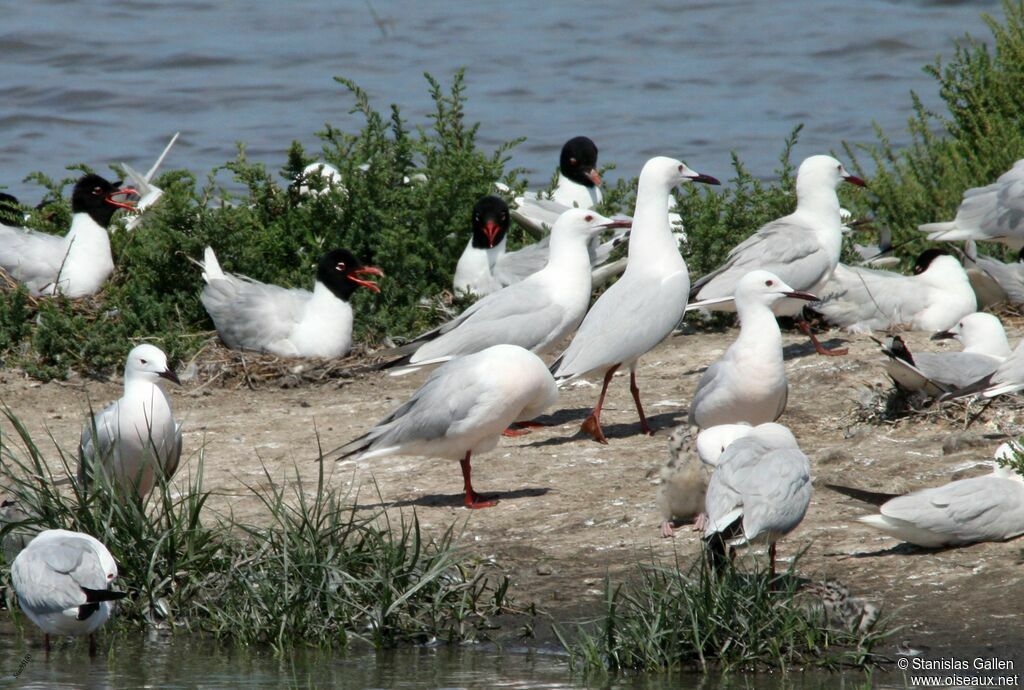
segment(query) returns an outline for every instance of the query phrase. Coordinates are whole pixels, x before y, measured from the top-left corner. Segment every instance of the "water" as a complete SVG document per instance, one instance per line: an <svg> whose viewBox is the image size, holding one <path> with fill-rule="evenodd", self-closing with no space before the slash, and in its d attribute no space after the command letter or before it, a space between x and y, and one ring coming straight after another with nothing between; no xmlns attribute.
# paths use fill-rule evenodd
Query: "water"
<svg viewBox="0 0 1024 690"><path fill-rule="evenodd" d="M0 34L5 60L0 79L0 183L33 204L41 191L20 179L34 169L59 176L67 163L84 162L104 171L107 163L125 160L144 170L176 129L183 135L167 164L203 175L234 156L234 141L247 143L251 157L278 169L293 138L317 151L316 131L328 121L344 129L356 130L360 120L347 112L353 101L330 77L347 75L368 90L379 110L396 101L416 124L430 105L422 72L429 71L446 82L457 67L468 65L470 119L482 122L481 139L486 147L522 135L529 139L515 151L514 161L545 181L555 166L559 147L569 136L585 133L597 140L604 162L616 162L620 174L633 175L651 154L669 154L685 158L695 169L727 178L730 152L735 149L756 175L771 176L783 139L798 122L806 125L796 157L839 149L841 141L872 142L872 121L901 141L913 88L932 106L939 103L933 81L920 69L940 54L952 55L951 39L967 32L988 39L980 12L999 13L997 0L807 0L785 3L732 0L644 3L642 10L615 0L527 1L515 3L436 3L374 0L228 3L211 0L38 0L5 5Z"/></svg>

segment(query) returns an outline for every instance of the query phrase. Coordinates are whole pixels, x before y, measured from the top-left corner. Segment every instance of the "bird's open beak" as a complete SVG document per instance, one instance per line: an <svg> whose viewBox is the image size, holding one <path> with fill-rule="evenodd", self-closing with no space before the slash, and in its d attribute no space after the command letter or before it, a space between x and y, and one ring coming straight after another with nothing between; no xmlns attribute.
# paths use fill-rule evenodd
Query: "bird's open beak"
<svg viewBox="0 0 1024 690"><path fill-rule="evenodd" d="M863 187L867 187L866 182L862 179L856 176L852 175L847 175L843 177L845 182L858 186Z"/></svg>
<svg viewBox="0 0 1024 690"><path fill-rule="evenodd" d="M177 375L173 370L169 368L158 374L159 377L164 378L178 385L181 385L180 379Z"/></svg>
<svg viewBox="0 0 1024 690"><path fill-rule="evenodd" d="M691 182L696 182L708 184L713 185L721 185L720 181L716 178L709 175L703 174L697 174L689 178Z"/></svg>
<svg viewBox="0 0 1024 690"><path fill-rule="evenodd" d="M366 274L384 277L384 274L381 269L371 266L365 266L354 270L348 275L348 279L355 283L368 289L376 293L380 293L380 288L376 283L370 280L361 279L355 276Z"/></svg>
<svg viewBox="0 0 1024 690"><path fill-rule="evenodd" d="M131 195L140 196L138 191L130 186L125 188L116 190L110 193L105 197L104 201L110 205L129 210L135 210L135 202L127 200L119 201L113 197Z"/></svg>
<svg viewBox="0 0 1024 690"><path fill-rule="evenodd" d="M483 231L488 239L489 244L489 248L493 248L496 244L497 238L501 231L501 227L493 221L487 221L484 226Z"/></svg>
<svg viewBox="0 0 1024 690"><path fill-rule="evenodd" d="M930 340L937 341L935 340L953 339L955 338L955 334L949 331L941 331L933 334L930 338Z"/></svg>
<svg viewBox="0 0 1024 690"><path fill-rule="evenodd" d="M803 291L792 291L783 293L785 297L796 299L811 301L820 301L819 297L811 293Z"/></svg>
<svg viewBox="0 0 1024 690"><path fill-rule="evenodd" d="M602 180L599 174L596 169L592 168L586 172L586 176L597 186L600 187L602 184Z"/></svg>

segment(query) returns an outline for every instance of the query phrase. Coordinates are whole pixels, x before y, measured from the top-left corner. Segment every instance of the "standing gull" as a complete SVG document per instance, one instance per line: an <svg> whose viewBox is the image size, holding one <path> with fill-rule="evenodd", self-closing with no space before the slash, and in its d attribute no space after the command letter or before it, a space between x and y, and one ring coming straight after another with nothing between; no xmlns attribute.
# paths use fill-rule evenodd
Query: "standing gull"
<svg viewBox="0 0 1024 690"><path fill-rule="evenodd" d="M97 293L114 270L108 231L114 213L119 209L134 209L132 205L115 197L137 193L131 188L120 189L120 182L111 183L98 175L88 173L76 183L72 195L72 224L66 236L57 236L28 229L0 224L0 267L18 281L23 282L34 295L59 293L73 299Z"/></svg>
<svg viewBox="0 0 1024 690"><path fill-rule="evenodd" d="M796 528L803 519L809 505L812 492L809 459L800 449L794 436L786 427L773 423L758 425L746 436L733 441L721 456L709 482L705 505L707 523L704 538L717 564L724 560L727 544L738 545L759 542L769 542L769 567L771 574L775 573L776 541Z"/></svg>
<svg viewBox="0 0 1024 690"><path fill-rule="evenodd" d="M313 292L297 288L290 289L257 281L245 276L223 272L211 247L206 247L203 264L205 283L201 299L224 343L231 349L262 351L286 357L331 358L343 356L351 349L353 314L349 301L353 292L360 286L379 294L378 284L360 276L369 275L383 276L382 270L372 266L365 266L347 250L337 249L327 253L319 260Z"/></svg>
<svg viewBox="0 0 1024 690"><path fill-rule="evenodd" d="M702 301L722 300L733 295L739 279L751 270L760 269L771 271L795 290L817 293L829 279L838 264L841 250L843 225L836 189L842 181L864 187L863 180L846 172L839 161L829 156L817 155L805 159L799 167L796 180L797 208L792 214L768 223L733 249L722 266L696 282L691 291L691 299ZM804 301L787 299L776 303L772 308L775 315L800 316ZM845 354L845 351L827 350L819 344L806 322L801 320L800 328L810 336L819 354ZM727 301L707 306L712 310L732 311L735 307Z"/></svg>
<svg viewBox="0 0 1024 690"><path fill-rule="evenodd" d="M93 634L111 615L115 601L126 596L125 592L112 591L111 586L117 575L117 566L112 556L103 544L90 535L58 529L42 531L16 557L11 567L11 582L22 610L44 632L45 648L50 650L50 635L90 635L90 655L95 655L96 648Z"/></svg>
<svg viewBox="0 0 1024 690"><path fill-rule="evenodd" d="M451 321L394 350L391 354L409 354L385 366L404 365L395 373L404 373L420 367L445 361L455 356L474 353L496 344L514 344L534 352L543 353L556 346L579 325L589 307L591 292L591 267L587 249L589 239L606 228L615 227L619 224L590 210L570 209L557 220L551 234L549 259L546 267L522 281L508 286L481 299Z"/></svg>
<svg viewBox="0 0 1024 690"><path fill-rule="evenodd" d="M607 443L600 424L600 414L611 378L619 367L626 366L630 369L630 388L644 433L650 432L641 403L636 378L638 360L671 333L683 316L689 291L688 271L670 227L666 206L671 189L681 183L691 181L720 184L715 178L694 172L680 161L665 157L655 157L646 163L640 174L633 225L629 241L629 258L626 270L620 279L604 292L588 313L568 348L552 367L555 378L561 382L594 373L602 374L604 378L601 393L596 406L580 428L601 443Z"/></svg>
<svg viewBox="0 0 1024 690"><path fill-rule="evenodd" d="M534 354L515 345L496 345L479 352L454 359L437 368L411 398L361 437L341 447L342 458L356 455L357 461L389 455L413 455L460 460L465 493L464 503L467 508L483 508L495 505L497 500L488 499L475 492L471 483L471 456L495 449L502 432L513 422L531 420L557 401L558 393L554 380L542 360Z"/></svg>
<svg viewBox="0 0 1024 690"><path fill-rule="evenodd" d="M755 269L741 278L736 285L734 299L740 323L740 334L720 359L709 366L702 376L690 404L689 423L702 428L744 422L754 425L775 421L785 409L788 397L788 385L783 360L781 332L772 310L773 305L784 299L817 300L817 296L804 292L797 292L771 272Z"/></svg>
<svg viewBox="0 0 1024 690"><path fill-rule="evenodd" d="M166 355L154 345L144 344L131 349L125 367L123 396L94 416L82 430L79 451L79 481L89 483L98 465L124 492L132 492L144 499L156 482L155 474L158 470L169 480L175 472L180 459L182 444L181 426L174 419L168 398L157 383L161 378L180 383L176 374L168 367Z"/></svg>

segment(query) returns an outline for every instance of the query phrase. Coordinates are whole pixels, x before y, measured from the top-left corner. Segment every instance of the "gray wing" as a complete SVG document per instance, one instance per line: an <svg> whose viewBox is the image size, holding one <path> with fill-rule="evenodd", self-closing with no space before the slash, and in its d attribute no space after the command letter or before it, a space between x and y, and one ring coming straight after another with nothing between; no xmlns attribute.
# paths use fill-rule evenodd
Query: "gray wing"
<svg viewBox="0 0 1024 690"><path fill-rule="evenodd" d="M978 256L974 261L978 269L982 271L992 278L1006 294L1009 301L1015 304L1024 304L1024 265L1018 262L1009 264L984 256Z"/></svg>
<svg viewBox="0 0 1024 690"><path fill-rule="evenodd" d="M950 536L950 543L961 543L1007 539L1024 533L1024 487L1017 481L988 475L952 482L943 486L915 492L891 500L881 507L882 516L908 522L919 528Z"/></svg>
<svg viewBox="0 0 1024 690"><path fill-rule="evenodd" d="M367 434L347 444L340 449L344 457L360 452L399 446L403 444L428 439L438 439L476 418L481 399L488 395L488 388L479 380L475 362L466 358L456 358L434 370L420 389L408 400L371 429Z"/></svg>
<svg viewBox="0 0 1024 690"><path fill-rule="evenodd" d="M289 289L252 280L243 276L229 274L224 278L214 279L207 283L201 295L202 303L212 318L220 336L229 347L237 349L261 350L268 344L286 338L303 316L306 306L312 296L311 292L297 288Z"/></svg>
<svg viewBox="0 0 1024 690"><path fill-rule="evenodd" d="M719 360L709 365L699 380L698 386L694 394L689 407L688 422L691 425L696 425L695 417L696 411L707 397L713 393L716 388L720 383L724 368L722 360Z"/></svg>
<svg viewBox="0 0 1024 690"><path fill-rule="evenodd" d="M1001 363L1000 359L988 355L964 352L943 352L933 353L925 352L914 355L914 361L921 373L930 380L948 389L965 387L993 373Z"/></svg>
<svg viewBox="0 0 1024 690"><path fill-rule="evenodd" d="M509 285L521 281L545 267L548 261L550 236L546 236L539 241L512 252L507 252L498 258L492 272L495 278L503 285Z"/></svg>
<svg viewBox="0 0 1024 690"><path fill-rule="evenodd" d="M902 359L895 357L891 357L886 364L886 372L898 386L908 391L920 391L933 399L952 390L932 380L918 368ZM919 355L915 355L915 360Z"/></svg>
<svg viewBox="0 0 1024 690"><path fill-rule="evenodd" d="M773 272L795 290L809 290L827 278L834 268L837 257L830 256L817 240L813 230L790 215L767 224L734 248L722 266L696 282L691 291L691 297L700 300L731 296L739 279L751 270L762 269Z"/></svg>
<svg viewBox="0 0 1024 690"><path fill-rule="evenodd" d="M554 376L563 379L582 375L618 364L632 362L662 341L678 324L684 313L689 276L683 271L662 281L650 281L641 273L625 275L604 292L586 315L575 336L558 363Z"/></svg>
<svg viewBox="0 0 1024 690"><path fill-rule="evenodd" d="M164 475L167 480L170 480L176 472L179 465L182 448L182 438L181 423L175 423L175 433L174 442L165 460L164 471Z"/></svg>
<svg viewBox="0 0 1024 690"><path fill-rule="evenodd" d="M59 611L78 606L86 602L82 587L93 589L106 589L108 584L104 570L91 544L83 539L72 537L61 537L42 544L30 545L19 554L12 569L12 577L26 584L16 588L19 597L27 607L35 611Z"/></svg>
<svg viewBox="0 0 1024 690"><path fill-rule="evenodd" d="M91 478L93 465L109 466L116 445L117 423L117 402L114 402L93 416L84 426L80 437L78 479L84 485L89 485Z"/></svg>
<svg viewBox="0 0 1024 690"><path fill-rule="evenodd" d="M531 351L547 345L568 316L562 305L555 303L547 292L527 281L513 284L489 295L475 304L456 320L442 327L440 335L421 346L409 361L413 364L441 357L471 354L498 344L514 344Z"/></svg>

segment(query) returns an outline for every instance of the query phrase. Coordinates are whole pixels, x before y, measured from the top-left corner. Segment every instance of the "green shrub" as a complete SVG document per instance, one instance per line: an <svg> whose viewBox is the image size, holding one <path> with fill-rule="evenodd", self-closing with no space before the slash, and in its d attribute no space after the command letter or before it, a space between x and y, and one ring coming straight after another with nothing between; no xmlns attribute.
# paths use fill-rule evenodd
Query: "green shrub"
<svg viewBox="0 0 1024 690"><path fill-rule="evenodd" d="M298 479L282 485L266 473L266 489L250 489L264 510L251 523L211 513L203 483L203 452L190 466L185 462L186 482L180 493L161 480L146 500L121 495L104 473L96 473L89 491L76 479L76 459L56 445L55 471L34 440L11 410L2 412L15 431L14 437L0 436L0 481L30 519L1 526L0 538L15 530L61 528L92 534L107 546L120 568L116 588L130 595L121 601L112 626L132 630L157 624L245 644L268 644L279 650L298 643L342 648L357 640L379 647L439 640L454 642L479 640L506 605L507 579L492 580L481 565L454 546L455 530L450 527L436 539L423 536L416 516L401 516L395 525L387 512L356 514L354 498L328 487L321 462L315 489ZM14 607L7 568L1 569L0 600Z"/></svg>
<svg viewBox="0 0 1024 690"><path fill-rule="evenodd" d="M910 144L897 150L884 132L877 128L878 144L858 147L844 146L856 170L863 175L870 175L870 193L853 202L858 213L868 213L893 229L895 242L910 242L905 251L912 257L927 245L924 235L916 231L917 224L952 220L966 188L988 185L1024 155L1024 2L1003 0L1004 19L1002 23L986 15L985 20L992 33L992 46L968 36L956 42L953 59L945 63L938 59L924 70L936 80L947 113L926 110L917 94L911 94L914 116L908 121ZM858 152L867 155L870 165L858 159Z"/></svg>
<svg viewBox="0 0 1024 690"><path fill-rule="evenodd" d="M640 566L635 581L614 585L606 579L604 612L596 622L579 626L576 642L569 642L565 631L558 631L575 671L588 675L627 671L716 671L783 670L811 666L835 669L846 667L867 667L879 662L872 649L887 635L876 622L853 620L848 628L830 623L821 604L801 594L794 561L788 572L771 579L766 569L745 574L730 566L717 574L702 557L684 572L677 564Z"/></svg>

